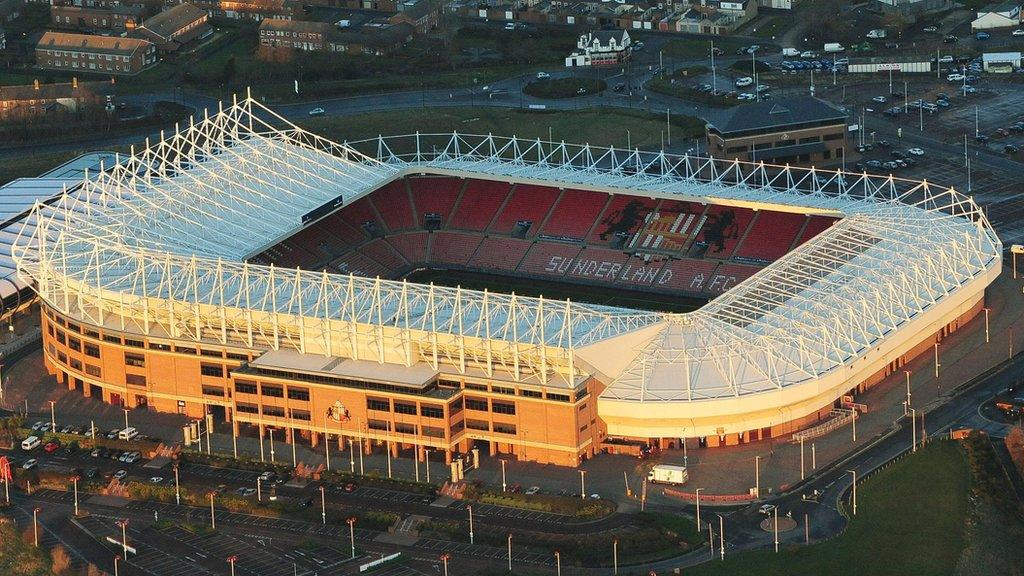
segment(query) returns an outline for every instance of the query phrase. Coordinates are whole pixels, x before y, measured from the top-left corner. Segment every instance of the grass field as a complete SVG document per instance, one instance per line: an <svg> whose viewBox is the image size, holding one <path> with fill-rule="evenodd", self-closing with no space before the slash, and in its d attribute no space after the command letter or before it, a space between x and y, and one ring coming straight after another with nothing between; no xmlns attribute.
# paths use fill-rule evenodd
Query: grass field
<svg viewBox="0 0 1024 576"><path fill-rule="evenodd" d="M603 146L626 146L628 129L632 146L651 150L660 148L664 118L646 112L615 109L591 109L579 111L535 111L481 107L414 109L340 117L327 117L304 119L298 122L300 126L331 139L354 141L382 135L407 134L418 131L424 134L444 134L456 131L469 134L513 135L530 139L539 138L547 140L550 135L554 140ZM673 115L673 136L681 139L696 137L703 134L703 124L699 119L687 116Z"/></svg>
<svg viewBox="0 0 1024 576"><path fill-rule="evenodd" d="M858 513L841 536L824 543L780 552L762 551L726 555L725 562L713 562L688 569L687 576L755 575L760 576L845 576L946 576L954 573L957 562L965 545L964 529L970 491L970 474L964 454L955 442L938 441L883 471L858 487Z"/></svg>
<svg viewBox="0 0 1024 576"><path fill-rule="evenodd" d="M460 286L465 289L493 291L535 297L543 295L546 299L559 300L571 299L571 301L664 312L688 312L696 309L703 305L705 301L701 299L630 291L619 288L572 285L564 282L536 280L516 277L447 270L422 270L411 273L407 278L410 282L434 284L451 287Z"/></svg>
<svg viewBox="0 0 1024 576"><path fill-rule="evenodd" d="M665 55L669 56L685 58L697 58L708 57L711 45L711 41L706 39L699 39L683 38L681 39L674 39L665 43L663 50ZM749 44L742 41L726 38L716 38L714 42L714 47L723 49L726 55L731 55L739 48Z"/></svg>

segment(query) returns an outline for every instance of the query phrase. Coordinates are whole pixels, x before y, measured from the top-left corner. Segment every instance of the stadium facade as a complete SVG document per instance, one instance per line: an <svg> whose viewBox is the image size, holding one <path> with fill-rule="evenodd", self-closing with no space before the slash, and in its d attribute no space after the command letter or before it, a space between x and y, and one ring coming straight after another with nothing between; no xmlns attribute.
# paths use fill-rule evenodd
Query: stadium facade
<svg viewBox="0 0 1024 576"><path fill-rule="evenodd" d="M486 136L414 135L340 144L298 129L248 98L144 147L49 202L38 203L22 222L13 250L20 277L41 296L45 363L63 385L113 404L231 420L236 427L283 430L285 437L361 443L366 451L381 446L441 450L448 459L475 446L527 460L572 465L603 450L619 451L641 443L728 445L782 436L826 420L839 401L880 381L982 310L985 288L1000 273L1002 244L972 198L925 182ZM670 314L391 280L419 268L462 269L713 298L692 314Z"/></svg>

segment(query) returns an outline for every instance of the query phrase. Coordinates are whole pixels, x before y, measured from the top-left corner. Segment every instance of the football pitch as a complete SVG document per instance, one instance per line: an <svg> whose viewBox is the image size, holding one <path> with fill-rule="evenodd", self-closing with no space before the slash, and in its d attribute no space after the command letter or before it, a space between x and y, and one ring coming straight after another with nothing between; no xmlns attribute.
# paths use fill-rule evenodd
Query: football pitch
<svg viewBox="0 0 1024 576"><path fill-rule="evenodd" d="M466 289L504 293L514 293L521 296L536 297L542 296L547 299L558 300L568 299L578 302L651 311L676 313L696 310L705 304L706 300L692 297L640 292L621 288L584 285L465 271L426 269L414 271L406 277L407 281L425 284L432 282L437 285L451 287L461 286Z"/></svg>

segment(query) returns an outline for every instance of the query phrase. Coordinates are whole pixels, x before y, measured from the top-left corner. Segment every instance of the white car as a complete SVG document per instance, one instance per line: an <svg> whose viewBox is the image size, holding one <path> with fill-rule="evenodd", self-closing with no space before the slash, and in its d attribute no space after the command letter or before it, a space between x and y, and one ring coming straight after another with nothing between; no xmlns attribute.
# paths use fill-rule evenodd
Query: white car
<svg viewBox="0 0 1024 576"><path fill-rule="evenodd" d="M887 102L887 98L884 96L877 96L872 99L872 101L879 103L883 103Z"/></svg>
<svg viewBox="0 0 1024 576"><path fill-rule="evenodd" d="M953 82L963 81L965 79L965 75L958 73L948 74L947 79L948 81Z"/></svg>
<svg viewBox="0 0 1024 576"><path fill-rule="evenodd" d="M806 52L801 53L800 57L804 59L810 59L817 58L818 56L817 52L811 51L804 51Z"/></svg>
<svg viewBox="0 0 1024 576"><path fill-rule="evenodd" d="M954 62L954 59L952 55L944 55L939 58L939 63L950 63Z"/></svg>
<svg viewBox="0 0 1024 576"><path fill-rule="evenodd" d="M938 28L935 26L928 26L923 29L924 32L929 33L934 33L938 31Z"/></svg>
<svg viewBox="0 0 1024 576"><path fill-rule="evenodd" d="M750 77L741 77L736 79L735 84L736 87L744 87L749 86L753 84L753 79Z"/></svg>
<svg viewBox="0 0 1024 576"><path fill-rule="evenodd" d="M127 475L127 471L123 469L121 469L114 473L113 478L120 480L124 479Z"/></svg>
<svg viewBox="0 0 1024 576"><path fill-rule="evenodd" d="M1024 36L1024 29L1016 29L1012 31L1012 36Z"/></svg>
<svg viewBox="0 0 1024 576"><path fill-rule="evenodd" d="M510 22L506 24L504 28L507 31L511 31L515 30L515 23Z"/></svg>
<svg viewBox="0 0 1024 576"><path fill-rule="evenodd" d="M38 463L37 459L31 459L27 460L23 463L22 468L28 470L36 467Z"/></svg>
<svg viewBox="0 0 1024 576"><path fill-rule="evenodd" d="M536 78L539 80L549 79L550 78L550 74L546 72L541 71L536 74Z"/></svg>
<svg viewBox="0 0 1024 576"><path fill-rule="evenodd" d="M772 88L768 85L762 85L758 84L756 88L756 92L761 93L765 92L770 90Z"/></svg>
<svg viewBox="0 0 1024 576"><path fill-rule="evenodd" d="M925 153L923 149L919 148L912 148L908 150L909 154L917 156L923 156Z"/></svg>
<svg viewBox="0 0 1024 576"><path fill-rule="evenodd" d="M538 494L541 490L542 489L538 486L530 486L524 493L527 495L533 495Z"/></svg>
<svg viewBox="0 0 1024 576"><path fill-rule="evenodd" d="M309 111L309 116L318 116L323 115L325 114L325 110L321 107L317 107Z"/></svg>
<svg viewBox="0 0 1024 576"><path fill-rule="evenodd" d="M163 481L163 477L155 476L150 478L150 482L153 484L159 484Z"/></svg>
<svg viewBox="0 0 1024 576"><path fill-rule="evenodd" d="M764 504L758 508L759 513L766 515L772 513L776 508L776 506L771 504Z"/></svg>

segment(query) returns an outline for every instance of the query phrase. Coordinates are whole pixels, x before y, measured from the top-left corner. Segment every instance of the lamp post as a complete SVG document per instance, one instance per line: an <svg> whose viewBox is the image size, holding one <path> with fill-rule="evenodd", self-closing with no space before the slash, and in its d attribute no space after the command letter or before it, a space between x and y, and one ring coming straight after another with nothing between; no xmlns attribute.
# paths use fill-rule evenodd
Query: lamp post
<svg viewBox="0 0 1024 576"><path fill-rule="evenodd" d="M852 440L855 444L857 440L856 431L856 423L858 411L855 406L852 413Z"/></svg>
<svg viewBox="0 0 1024 576"><path fill-rule="evenodd" d="M509 533L507 540L508 554L508 571L511 572L512 570L512 533Z"/></svg>
<svg viewBox="0 0 1024 576"><path fill-rule="evenodd" d="M350 438L349 441L350 463L350 473L355 474L354 444L354 440Z"/></svg>
<svg viewBox="0 0 1024 576"><path fill-rule="evenodd" d="M51 400L49 402L51 406L51 432L55 433L57 432L56 428L55 419L55 402Z"/></svg>
<svg viewBox="0 0 1024 576"><path fill-rule="evenodd" d="M805 480L805 474L804 441L804 437L800 437L800 452L801 474L801 480Z"/></svg>
<svg viewBox="0 0 1024 576"><path fill-rule="evenodd" d="M935 369L935 377L938 378L939 376L939 369L940 367L938 350L939 348L939 344L937 341L934 345Z"/></svg>
<svg viewBox="0 0 1024 576"><path fill-rule="evenodd" d="M230 572L231 576L235 576L235 563L237 559L237 555L232 555L227 558L227 561L230 565Z"/></svg>
<svg viewBox="0 0 1024 576"><path fill-rule="evenodd" d="M129 410L126 408L123 410L125 418L125 429L129 428Z"/></svg>
<svg viewBox="0 0 1024 576"><path fill-rule="evenodd" d="M555 550L554 554L556 561L556 576L561 576L561 571L560 552Z"/></svg>
<svg viewBox="0 0 1024 576"><path fill-rule="evenodd" d="M180 495L179 472L179 465L176 461L173 465L174 478L175 484L175 494L176 504L180 506Z"/></svg>
<svg viewBox="0 0 1024 576"><path fill-rule="evenodd" d="M699 530L701 529L700 510L700 491L705 488L695 488L696 498L696 519L697 529Z"/></svg>
<svg viewBox="0 0 1024 576"><path fill-rule="evenodd" d="M74 515L77 516L79 515L78 486L78 481L80 480L80 476L74 475L70 478L73 483L74 501Z"/></svg>
<svg viewBox="0 0 1024 576"><path fill-rule="evenodd" d="M441 555L439 559L443 562L443 576L448 576L448 560L452 557L447 553Z"/></svg>
<svg viewBox="0 0 1024 576"><path fill-rule="evenodd" d="M262 497L261 486L262 482L261 477L258 476L256 479L256 484L257 498L258 502L262 502Z"/></svg>
<svg viewBox="0 0 1024 576"><path fill-rule="evenodd" d="M910 409L912 424L912 453L916 453L917 446L916 439L916 409L912 408Z"/></svg>
<svg viewBox="0 0 1024 576"><path fill-rule="evenodd" d="M507 491L506 474L506 460L502 459L500 460L501 466L502 488L503 493Z"/></svg>
<svg viewBox="0 0 1024 576"><path fill-rule="evenodd" d="M34 543L37 548L39 547L38 522L38 514L42 509L36 506L33 510L33 527Z"/></svg>
<svg viewBox="0 0 1024 576"><path fill-rule="evenodd" d="M855 470L847 470L847 472L851 473L853 477L852 488L852 513L855 517L857 508L856 489L856 479L857 479Z"/></svg>
<svg viewBox="0 0 1024 576"><path fill-rule="evenodd" d="M720 557L724 562L724 553L725 549L724 544L724 518L720 515L718 515L720 522L720 534L719 532L720 540Z"/></svg>
<svg viewBox="0 0 1024 576"><path fill-rule="evenodd" d="M325 489L322 484L319 489L320 489L321 500L322 514L322 525L326 525L326 516L325 493Z"/></svg>
<svg viewBox="0 0 1024 576"><path fill-rule="evenodd" d="M122 557L118 555L115 555L114 560L114 576L119 576L119 561L120 561Z"/></svg>
<svg viewBox="0 0 1024 576"><path fill-rule="evenodd" d="M122 548L123 556L127 559L127 543L126 528L128 524L128 519L123 519L116 522L117 526L122 527Z"/></svg>
<svg viewBox="0 0 1024 576"><path fill-rule="evenodd" d="M351 558L355 559L356 555L356 551L354 539L354 526L357 520L356 517L349 517L346 521L349 526L350 530L350 536Z"/></svg>
<svg viewBox="0 0 1024 576"><path fill-rule="evenodd" d="M618 540L617 538L613 540L613 575L616 576L618 575Z"/></svg>
<svg viewBox="0 0 1024 576"><path fill-rule="evenodd" d="M989 323L989 316L990 308L986 307L987 308L983 308L985 315L985 342L988 343L990 342Z"/></svg>
<svg viewBox="0 0 1024 576"><path fill-rule="evenodd" d="M275 461L274 430L273 428L269 428L268 431L270 443L270 459L273 464Z"/></svg>
<svg viewBox="0 0 1024 576"><path fill-rule="evenodd" d="M911 384L910 379L911 375L911 371L905 369L906 381L906 393L905 414L907 414L910 409L911 405Z"/></svg>
<svg viewBox="0 0 1024 576"><path fill-rule="evenodd" d="M215 492L211 490L208 494L210 502L211 520L211 529L215 529L215 517L214 498Z"/></svg>
<svg viewBox="0 0 1024 576"><path fill-rule="evenodd" d="M291 444L293 460L293 467L297 467L297 455L296 450L297 442L295 436L295 430L293 427L291 430Z"/></svg>
<svg viewBox="0 0 1024 576"><path fill-rule="evenodd" d="M779 549L778 526L778 506L773 510L774 516L773 520L774 524L773 530L774 534L774 541L775 553L778 553Z"/></svg>
<svg viewBox="0 0 1024 576"><path fill-rule="evenodd" d="M579 470L580 474L581 486L581 498L585 500L586 499L585 480L585 475L586 471L582 470Z"/></svg>
<svg viewBox="0 0 1024 576"><path fill-rule="evenodd" d="M430 451L428 447L424 447L425 465L426 477L426 481L429 485L430 481L430 466L429 453Z"/></svg>
<svg viewBox="0 0 1024 576"><path fill-rule="evenodd" d="M756 454L755 459L755 498L760 498L759 483L759 466L760 456Z"/></svg>
<svg viewBox="0 0 1024 576"><path fill-rule="evenodd" d="M473 516L473 512L472 505L467 506L469 521L469 533L470 545L474 544Z"/></svg>

